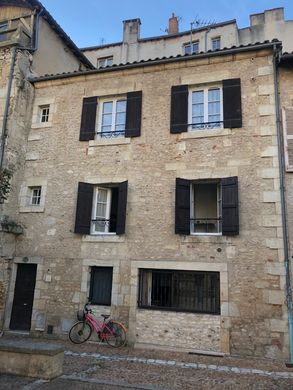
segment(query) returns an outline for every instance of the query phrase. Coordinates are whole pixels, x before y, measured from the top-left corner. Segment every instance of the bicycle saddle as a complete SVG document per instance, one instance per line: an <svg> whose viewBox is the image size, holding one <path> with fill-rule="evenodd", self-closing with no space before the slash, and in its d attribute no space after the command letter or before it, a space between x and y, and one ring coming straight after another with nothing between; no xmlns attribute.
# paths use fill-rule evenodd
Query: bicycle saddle
<svg viewBox="0 0 293 390"><path fill-rule="evenodd" d="M101 314L101 316L105 319L109 318L110 316L111 315Z"/></svg>

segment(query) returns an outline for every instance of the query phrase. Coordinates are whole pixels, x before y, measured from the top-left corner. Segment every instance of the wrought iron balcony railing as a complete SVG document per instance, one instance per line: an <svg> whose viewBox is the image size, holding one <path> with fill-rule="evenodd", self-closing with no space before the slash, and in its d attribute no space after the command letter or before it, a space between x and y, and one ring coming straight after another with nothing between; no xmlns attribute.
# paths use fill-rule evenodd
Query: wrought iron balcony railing
<svg viewBox="0 0 293 390"><path fill-rule="evenodd" d="M191 228L191 232L194 233L220 233L221 231L222 218L191 218L190 220Z"/></svg>
<svg viewBox="0 0 293 390"><path fill-rule="evenodd" d="M120 131L115 131L101 132L97 132L97 135L101 138L106 138L108 139L120 137L124 137L125 135L125 130L118 130Z"/></svg>
<svg viewBox="0 0 293 390"><path fill-rule="evenodd" d="M207 122L197 123L193 123L189 124L192 130L202 130L207 129L222 128L224 122L222 121L214 121L212 122Z"/></svg>

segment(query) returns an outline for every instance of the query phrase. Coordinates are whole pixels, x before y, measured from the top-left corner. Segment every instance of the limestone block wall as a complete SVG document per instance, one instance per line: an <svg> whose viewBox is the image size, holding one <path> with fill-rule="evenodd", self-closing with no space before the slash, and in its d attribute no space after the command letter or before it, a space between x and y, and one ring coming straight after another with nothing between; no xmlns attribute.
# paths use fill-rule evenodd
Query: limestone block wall
<svg viewBox="0 0 293 390"><path fill-rule="evenodd" d="M142 310L138 310L136 316L136 341L137 345L147 344L156 347L167 347L182 350L192 350L205 351L222 352L221 345L220 329L221 329L220 317L215 318L211 315L197 315L186 313L179 313L156 311Z"/></svg>
<svg viewBox="0 0 293 390"><path fill-rule="evenodd" d="M226 270L226 282L220 286L225 292L221 297L221 316L203 316L215 333L213 337L207 332L197 348L245 355L287 358L288 348L287 314L285 302L282 236L274 98L272 56L268 50L234 55L100 73L84 76L35 83L36 102L54 99L54 115L51 125L47 127L32 125L28 139L25 169L18 186L37 178L47 183L43 210L39 212L24 212L19 209L18 217L26 227L24 235L18 238L16 251L19 258L26 256L33 262L35 256L43 259L36 301L33 308L45 313L45 327L53 324L56 335L64 332L70 321L74 321L76 311L83 306L88 296L89 266L113 266L113 281L111 314L129 324L129 340L133 343L142 338L141 326L145 318L153 324L157 321L156 313L137 309L138 264L143 264L143 268L158 268L163 264L164 269L211 270L221 267ZM239 186L240 234L234 237L220 236L182 236L174 234L175 177L190 179L216 179L238 175ZM229 78L241 78L243 127L239 129L206 130L194 133L170 134L170 104L171 86L180 84L207 85ZM79 142L79 134L83 96L114 96L135 90L143 90L141 137L136 138ZM82 236L73 233L75 217L78 182L98 183L117 183L128 180L126 231L124 236ZM173 313L166 313L162 316L176 327L177 321ZM187 321L195 324L198 314L186 314ZM157 334L164 332L165 326L163 322ZM171 340L166 336L166 346ZM97 307L98 312L105 309Z"/></svg>

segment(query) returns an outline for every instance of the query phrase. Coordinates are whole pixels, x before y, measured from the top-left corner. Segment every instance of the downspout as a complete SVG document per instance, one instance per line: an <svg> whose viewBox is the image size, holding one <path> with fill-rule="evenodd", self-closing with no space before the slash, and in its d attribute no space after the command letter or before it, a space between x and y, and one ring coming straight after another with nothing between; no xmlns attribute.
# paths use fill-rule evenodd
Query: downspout
<svg viewBox="0 0 293 390"><path fill-rule="evenodd" d="M284 256L284 261L286 276L286 300L288 312L289 341L290 353L290 362L286 365L289 367L293 367L293 313L292 290L290 267L290 255L287 212L286 193L285 170L284 147L284 141L283 136L281 114L279 87L279 77L278 66L280 50L278 50L274 46L274 55L273 59L274 77L275 98L276 114L277 135L278 145L279 167L280 187L281 205L282 221Z"/></svg>
<svg viewBox="0 0 293 390"><path fill-rule="evenodd" d="M37 14L34 29L34 33L33 46L29 48L21 47L14 47L13 49L10 68L6 98L5 104L5 108L3 118L2 128L1 135L1 148L0 165L0 169L3 167L5 147L6 140L7 134L7 125L9 113L9 110L11 94L13 78L15 62L17 50L26 50L31 52L35 52L38 48L39 24L39 18L43 11L43 7L40 12Z"/></svg>

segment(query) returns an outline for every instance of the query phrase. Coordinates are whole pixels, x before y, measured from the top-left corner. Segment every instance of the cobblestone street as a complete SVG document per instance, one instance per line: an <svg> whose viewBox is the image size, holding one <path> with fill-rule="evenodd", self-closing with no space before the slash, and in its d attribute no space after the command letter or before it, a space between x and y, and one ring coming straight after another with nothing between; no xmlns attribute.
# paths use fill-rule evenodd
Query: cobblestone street
<svg viewBox="0 0 293 390"><path fill-rule="evenodd" d="M65 351L64 375L50 382L32 378L27 378L4 375L0 376L0 389L22 389L26 390L35 389L103 389L107 390L118 389L167 390L213 389L293 389L293 370L278 362L262 360L223 357L223 358L162 351L124 348L117 350L93 343L77 346L64 342Z"/></svg>

